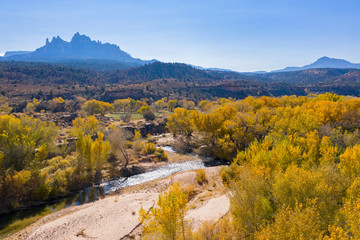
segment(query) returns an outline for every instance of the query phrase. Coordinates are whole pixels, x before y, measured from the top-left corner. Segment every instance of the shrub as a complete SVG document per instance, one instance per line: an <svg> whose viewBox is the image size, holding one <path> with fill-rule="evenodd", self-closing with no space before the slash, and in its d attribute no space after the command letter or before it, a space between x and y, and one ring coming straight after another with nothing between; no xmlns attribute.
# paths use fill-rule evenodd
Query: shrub
<svg viewBox="0 0 360 240"><path fill-rule="evenodd" d="M132 148L133 149L137 152L138 152L142 151L144 146L143 142L139 141L141 140L136 140L134 143L133 141Z"/></svg>
<svg viewBox="0 0 360 240"><path fill-rule="evenodd" d="M159 161L167 161L168 159L168 155L163 149L159 148L157 148L155 154Z"/></svg>
<svg viewBox="0 0 360 240"><path fill-rule="evenodd" d="M148 110L143 112L143 117L144 117L146 121L151 121L155 120L156 116L155 116L154 112L150 111L152 110Z"/></svg>
<svg viewBox="0 0 360 240"><path fill-rule="evenodd" d="M147 143L145 146L144 152L147 154L154 154L156 150L156 148L154 144L155 143Z"/></svg>
<svg viewBox="0 0 360 240"><path fill-rule="evenodd" d="M205 171L203 170L205 169L200 169L196 171L196 178L197 182L199 185L203 185L204 183L208 183L208 182Z"/></svg>
<svg viewBox="0 0 360 240"><path fill-rule="evenodd" d="M190 185L183 189L183 190L186 194L188 198L188 202L189 201L195 197L197 193L196 194L196 189L195 185Z"/></svg>

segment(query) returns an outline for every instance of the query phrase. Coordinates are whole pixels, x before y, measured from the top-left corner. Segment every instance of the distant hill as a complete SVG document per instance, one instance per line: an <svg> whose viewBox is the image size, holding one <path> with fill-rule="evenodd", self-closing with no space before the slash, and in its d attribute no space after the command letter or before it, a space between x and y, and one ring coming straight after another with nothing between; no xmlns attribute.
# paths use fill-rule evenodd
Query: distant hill
<svg viewBox="0 0 360 240"><path fill-rule="evenodd" d="M89 85L102 83L104 81L98 73L89 70L66 67L60 66L55 64L47 63L21 62L0 62L0 84L15 84L28 85L32 86L37 84L54 85L81 84L85 84Z"/></svg>
<svg viewBox="0 0 360 240"><path fill-rule="evenodd" d="M315 69L308 69L299 71L283 72L276 72L259 75L257 76L263 80L277 82L281 82L304 85L305 84L333 83L342 84L351 84L360 81L360 69L346 69L324 68L319 68Z"/></svg>
<svg viewBox="0 0 360 240"><path fill-rule="evenodd" d="M174 79L182 81L193 82L206 82L213 81L223 78L210 74L203 70L198 69L189 65L181 63L171 63L156 62L142 66L122 71L118 71L110 73L107 76L108 81L115 83L139 83L153 80L158 79Z"/></svg>
<svg viewBox="0 0 360 240"><path fill-rule="evenodd" d="M47 38L45 45L37 49L33 52L7 52L1 61L16 61L39 62L81 62L97 60L108 60L126 63L131 66L137 66L152 62L150 61L145 61L140 59L134 58L129 54L121 50L116 44L103 43L99 41L93 41L88 36L77 33L72 37L70 42L65 41L58 36L53 38L50 42Z"/></svg>
<svg viewBox="0 0 360 240"><path fill-rule="evenodd" d="M283 69L274 71L272 72L284 72L297 71L309 69L322 68L330 68L345 69L349 69L353 68L356 69L360 69L360 64L356 63L352 63L348 61L341 59L332 58L326 57L322 57L313 63L302 67L287 67Z"/></svg>
<svg viewBox="0 0 360 240"><path fill-rule="evenodd" d="M127 62L122 62L111 60L104 60L90 59L88 60L66 60L54 63L53 64L60 66L68 67L72 68L89 70L94 71L99 73L103 73L116 71L120 71L144 65L142 63L132 62L131 63Z"/></svg>

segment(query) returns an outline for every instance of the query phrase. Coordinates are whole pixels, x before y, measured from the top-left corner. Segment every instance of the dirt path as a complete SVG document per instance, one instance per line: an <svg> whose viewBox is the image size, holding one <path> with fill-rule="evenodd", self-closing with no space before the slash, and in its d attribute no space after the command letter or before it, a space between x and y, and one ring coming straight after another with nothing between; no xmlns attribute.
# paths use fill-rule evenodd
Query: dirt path
<svg viewBox="0 0 360 240"><path fill-rule="evenodd" d="M187 216L190 220L192 224L192 229L196 231L203 222L212 220L212 221L216 222L228 212L230 207L230 202L227 196L226 195L222 195L222 196L216 198L212 198L203 206L199 208L194 209L190 211L189 212Z"/></svg>

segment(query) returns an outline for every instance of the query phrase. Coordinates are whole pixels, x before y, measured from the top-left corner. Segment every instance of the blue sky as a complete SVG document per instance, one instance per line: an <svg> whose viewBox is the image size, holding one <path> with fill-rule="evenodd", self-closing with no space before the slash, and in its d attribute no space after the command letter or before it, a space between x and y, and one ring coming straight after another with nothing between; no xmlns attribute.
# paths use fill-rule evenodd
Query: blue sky
<svg viewBox="0 0 360 240"><path fill-rule="evenodd" d="M68 42L76 31L88 35L93 39L117 44L122 49L135 57L146 59L156 59L168 62L183 62L206 67L226 68L241 71L273 70L289 66L301 66L310 63L323 56L342 58L356 63L360 62L360 0L217 0L81 0L64 0L60 1L40 0L0 0L0 53L10 50L33 50L43 45L46 38L58 35Z"/></svg>

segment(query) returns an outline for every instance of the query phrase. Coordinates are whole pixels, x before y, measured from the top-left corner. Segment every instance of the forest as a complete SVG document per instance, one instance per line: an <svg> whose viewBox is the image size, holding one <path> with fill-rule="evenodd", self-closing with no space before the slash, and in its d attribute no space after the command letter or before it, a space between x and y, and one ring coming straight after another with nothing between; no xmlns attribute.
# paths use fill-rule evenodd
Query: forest
<svg viewBox="0 0 360 240"><path fill-rule="evenodd" d="M141 221L144 225L143 239L345 239L360 239L360 131L360 98L327 93L318 95L271 97L247 97L243 99L221 98L200 101L180 100L164 98L156 101L147 99L135 100L130 98L118 99L111 103L104 102L93 99L80 101L79 114L69 125L59 125L50 120L40 120L37 111L44 116L51 115L58 109L65 109L66 101L61 98L55 98L46 102L50 109L41 109L40 100L29 101L23 114L10 114L11 110L4 97L2 101L0 121L0 211L5 213L65 196L82 187L98 184L107 179L124 175L129 164L142 158L148 158L154 162L167 161L167 153L154 145L151 135L144 136L137 130L129 132L122 128L136 117L150 123L165 117L167 130L176 141L177 151L192 152L230 163L221 168L221 178L231 202L230 212L216 224L206 223L194 233L186 222L188 193L176 184L159 196L158 207L148 212L140 211ZM199 175L200 180L205 181L206 177ZM108 121L116 116L118 120ZM163 220L171 218L169 222Z"/></svg>
<svg viewBox="0 0 360 240"><path fill-rule="evenodd" d="M243 100L221 99L211 102L201 101L197 110L188 110L178 107L168 119L168 130L175 136L181 137L186 144L194 147L201 146L204 153L231 161L231 165L222 168L221 175L230 193L231 203L230 216L215 224L206 224L197 232L193 233L183 224L186 205L176 185L158 202L159 208L149 214L143 213L143 220L152 219L145 228L147 236L152 240L156 234L176 236L168 239L360 239L360 200L359 121L360 99L327 93L321 95L301 97L289 96L279 98L263 97L258 98L248 97ZM160 220L166 216L169 207L178 212L178 228L173 228L171 232ZM175 204L170 196L178 196ZM156 223L161 227L155 228Z"/></svg>

